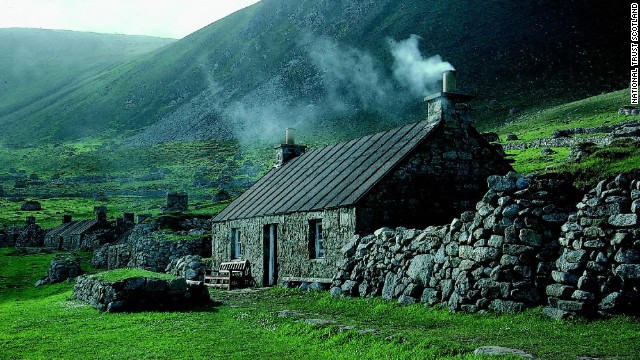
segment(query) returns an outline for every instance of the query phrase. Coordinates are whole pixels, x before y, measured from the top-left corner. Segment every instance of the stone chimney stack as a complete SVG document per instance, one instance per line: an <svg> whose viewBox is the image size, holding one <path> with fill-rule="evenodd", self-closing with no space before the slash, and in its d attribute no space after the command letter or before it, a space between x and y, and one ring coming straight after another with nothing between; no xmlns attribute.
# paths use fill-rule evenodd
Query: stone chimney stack
<svg viewBox="0 0 640 360"><path fill-rule="evenodd" d="M275 147L276 153L276 162L274 166L276 168L280 167L292 159L301 155L305 152L307 146L301 145L295 145L295 129L291 128L287 128L285 132L285 143Z"/></svg>
<svg viewBox="0 0 640 360"><path fill-rule="evenodd" d="M99 223L103 224L107 222L107 210L106 206L96 206L98 207L94 207L94 212L96 215L96 219Z"/></svg>
<svg viewBox="0 0 640 360"><path fill-rule="evenodd" d="M71 223L72 221L72 215L63 215L62 223L64 224Z"/></svg>
<svg viewBox="0 0 640 360"><path fill-rule="evenodd" d="M466 102L473 99L475 96L456 92L457 88L457 74L455 70L448 70L443 72L442 91L428 96L424 100L427 104L427 119L431 122L438 122L442 121L446 124L466 124L470 123L469 108Z"/></svg>

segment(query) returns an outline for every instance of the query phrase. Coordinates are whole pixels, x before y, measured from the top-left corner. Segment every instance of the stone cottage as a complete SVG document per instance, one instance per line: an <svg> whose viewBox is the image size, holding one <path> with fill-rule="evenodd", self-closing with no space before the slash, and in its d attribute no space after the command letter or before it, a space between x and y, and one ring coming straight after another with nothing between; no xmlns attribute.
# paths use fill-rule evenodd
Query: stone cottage
<svg viewBox="0 0 640 360"><path fill-rule="evenodd" d="M133 224L133 214L126 214L122 219L118 219L115 225L107 221L107 209L103 206L93 208L97 218L89 220L72 220L71 215L64 215L61 225L48 231L44 239L44 246L54 249L61 250L75 250L82 249L93 250L107 242L113 241L113 233L122 228L130 228Z"/></svg>
<svg viewBox="0 0 640 360"><path fill-rule="evenodd" d="M466 103L472 96L455 93L449 81L447 90L425 98L429 112L425 121L305 152L305 147L294 143L292 130L287 132L285 144L276 147L278 161L274 168L215 217L212 229L212 256L214 264L233 259L246 259L250 261L252 274L256 285L272 286L282 281L330 282L342 259L341 248L356 234L368 233L382 226L401 226L423 228L428 225L443 223L473 206L485 191L487 175L506 173L512 168L477 131L470 123Z"/></svg>

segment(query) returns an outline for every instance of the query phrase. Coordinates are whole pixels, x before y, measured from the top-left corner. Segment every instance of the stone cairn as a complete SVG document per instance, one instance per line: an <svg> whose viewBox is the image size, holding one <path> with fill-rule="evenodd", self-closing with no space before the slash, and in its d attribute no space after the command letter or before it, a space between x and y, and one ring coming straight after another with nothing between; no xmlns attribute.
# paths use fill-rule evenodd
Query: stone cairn
<svg viewBox="0 0 640 360"><path fill-rule="evenodd" d="M387 300L396 299L405 305L420 301L430 305L441 304L455 311L475 312L489 309L502 312L516 312L533 305L543 304L545 289L556 259L559 245L557 241L560 225L567 220L573 191L561 180L526 178L510 172L507 176L492 176L488 178L489 190L476 206L476 211L467 211L446 226L429 227L423 231L400 228L394 230L383 228L368 236L353 238L342 250L346 259L334 279L331 292L333 296L381 296Z"/></svg>
<svg viewBox="0 0 640 360"><path fill-rule="evenodd" d="M586 194L581 202L577 203L577 213L569 216L568 222L562 226L562 232L559 242L561 246L561 255L556 263L557 269L552 272L553 283L547 287L546 292L549 297L549 307L545 308L545 313L554 318L564 318L578 314L586 317L597 316L606 316L622 313L636 315L640 314L637 304L640 299L640 230L639 226L640 202L640 180L633 180L624 175L618 175L613 181L601 181L597 187Z"/></svg>

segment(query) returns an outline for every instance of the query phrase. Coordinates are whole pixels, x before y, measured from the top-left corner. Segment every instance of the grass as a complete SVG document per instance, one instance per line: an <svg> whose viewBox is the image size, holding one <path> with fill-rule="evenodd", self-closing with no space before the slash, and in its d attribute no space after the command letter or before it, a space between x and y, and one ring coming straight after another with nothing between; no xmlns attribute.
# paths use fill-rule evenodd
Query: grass
<svg viewBox="0 0 640 360"><path fill-rule="evenodd" d="M543 138L550 138L555 130L562 130L580 127L594 127L613 124L637 119L637 117L618 115L618 108L629 104L629 89L624 89L549 108L543 110L526 112L514 120L494 130L503 138L508 134L516 134L521 141L528 141Z"/></svg>
<svg viewBox="0 0 640 360"><path fill-rule="evenodd" d="M168 274L158 273L140 269L116 269L114 270L106 271L91 275L92 278L109 282L113 282L125 280L127 279L140 277L153 278L163 280L173 280L176 278L173 276Z"/></svg>
<svg viewBox="0 0 640 360"><path fill-rule="evenodd" d="M405 307L378 299L338 299L329 297L327 293L307 293L294 290L277 289L238 293L211 290L216 305L191 311L166 313L156 312L112 314L103 313L72 299L72 284L64 283L35 288L32 284L45 273L52 255L7 256L11 249L0 249L0 266L3 270L0 287L0 357L8 359L37 359L41 358L74 359L80 358L147 359L248 358L317 359L405 359L410 358L433 359L482 359L471 354L476 347L487 345L497 345L518 348L534 354L542 359L569 359L578 356L634 358L640 351L640 324L637 319L622 317L591 322L571 321L553 321L543 318L538 308L515 315L467 315L419 305ZM300 319L316 318L335 321L327 325L309 325ZM301 314L301 317L280 317L279 312L285 309ZM122 276L127 277L135 274L127 269ZM370 333L359 333L366 329L375 329Z"/></svg>

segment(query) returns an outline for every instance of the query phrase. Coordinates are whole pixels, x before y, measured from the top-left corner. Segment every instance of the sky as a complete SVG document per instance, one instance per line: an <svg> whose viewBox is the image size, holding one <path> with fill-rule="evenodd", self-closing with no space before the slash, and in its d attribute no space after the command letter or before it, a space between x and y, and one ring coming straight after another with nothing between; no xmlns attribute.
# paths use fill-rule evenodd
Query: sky
<svg viewBox="0 0 640 360"><path fill-rule="evenodd" d="M58 29L118 34L154 36L179 39L204 27L215 21L243 8L255 3L260 0L0 0L0 28L22 27L31 28Z"/></svg>

